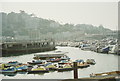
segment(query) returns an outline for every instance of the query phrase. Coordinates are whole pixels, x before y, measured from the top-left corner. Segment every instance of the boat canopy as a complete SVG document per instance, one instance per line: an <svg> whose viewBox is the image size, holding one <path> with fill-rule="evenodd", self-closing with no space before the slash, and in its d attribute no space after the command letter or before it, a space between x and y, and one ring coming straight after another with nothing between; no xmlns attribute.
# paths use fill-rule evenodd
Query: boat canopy
<svg viewBox="0 0 120 81"><path fill-rule="evenodd" d="M80 59L79 59L74 62L84 62L84 60Z"/></svg>
<svg viewBox="0 0 120 81"><path fill-rule="evenodd" d="M46 66L53 64L50 62L46 64L44 65Z"/></svg>

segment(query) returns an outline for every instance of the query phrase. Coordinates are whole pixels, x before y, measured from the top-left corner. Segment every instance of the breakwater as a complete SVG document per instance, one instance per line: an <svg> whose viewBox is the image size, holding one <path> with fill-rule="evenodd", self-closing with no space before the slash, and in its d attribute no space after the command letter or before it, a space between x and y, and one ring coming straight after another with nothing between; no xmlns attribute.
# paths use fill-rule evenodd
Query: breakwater
<svg viewBox="0 0 120 81"><path fill-rule="evenodd" d="M17 55L26 54L34 53L48 51L55 50L55 42L50 40L45 40L43 41L36 41L22 42L5 42L1 44L2 50L1 48L2 52L2 55L3 57L8 56L13 56Z"/></svg>

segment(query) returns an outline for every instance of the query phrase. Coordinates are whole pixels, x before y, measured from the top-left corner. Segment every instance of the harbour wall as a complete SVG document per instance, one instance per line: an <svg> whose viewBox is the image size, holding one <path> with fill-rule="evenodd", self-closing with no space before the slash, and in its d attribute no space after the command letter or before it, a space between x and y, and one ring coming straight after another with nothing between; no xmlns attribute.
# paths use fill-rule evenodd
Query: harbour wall
<svg viewBox="0 0 120 81"><path fill-rule="evenodd" d="M6 42L1 44L2 50L1 48L2 52L2 56L1 54L2 57L10 56L14 56L23 54L27 54L41 52L55 50L55 42L54 41L50 41L46 40L47 41L39 41L25 42Z"/></svg>

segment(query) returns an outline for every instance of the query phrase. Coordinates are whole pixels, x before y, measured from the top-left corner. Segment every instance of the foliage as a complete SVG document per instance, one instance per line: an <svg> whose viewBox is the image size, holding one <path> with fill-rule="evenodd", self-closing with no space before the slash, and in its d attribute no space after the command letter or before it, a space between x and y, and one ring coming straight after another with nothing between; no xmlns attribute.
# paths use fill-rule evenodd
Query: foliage
<svg viewBox="0 0 120 81"><path fill-rule="evenodd" d="M108 33L113 32L109 29L105 28L101 25L98 27L92 25L84 24L78 24L76 25L67 23L65 24L60 24L60 23L53 20L49 20L37 17L33 14L28 14L25 12L21 10L20 13L17 13L13 12L6 14L8 13L0 13L1 16L2 14L2 36L6 37L8 36L12 37L21 36L28 36L30 38L40 38L44 37L49 38L51 37L55 39L68 39L79 38L81 36L85 36L85 34L90 34L88 35L95 34L102 34L104 35Z"/></svg>

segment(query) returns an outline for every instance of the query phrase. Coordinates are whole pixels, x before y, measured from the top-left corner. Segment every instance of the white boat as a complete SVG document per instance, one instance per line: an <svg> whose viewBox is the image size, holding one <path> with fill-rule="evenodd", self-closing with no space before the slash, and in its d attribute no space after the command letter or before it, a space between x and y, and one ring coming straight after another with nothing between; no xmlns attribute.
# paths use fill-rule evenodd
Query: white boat
<svg viewBox="0 0 120 81"><path fill-rule="evenodd" d="M96 63L94 59L87 59L86 62L88 64L95 65Z"/></svg>
<svg viewBox="0 0 120 81"><path fill-rule="evenodd" d="M69 53L67 52L55 51L54 52L50 52L40 53L36 53L33 58L36 59L44 59L45 60L49 58L60 58L64 56L65 56L66 53Z"/></svg>
<svg viewBox="0 0 120 81"><path fill-rule="evenodd" d="M109 53L111 54L115 54L116 52L115 53L116 47L116 45L109 45Z"/></svg>
<svg viewBox="0 0 120 81"><path fill-rule="evenodd" d="M91 49L90 45L88 44L83 44L85 45L81 45L81 50L90 51Z"/></svg>

